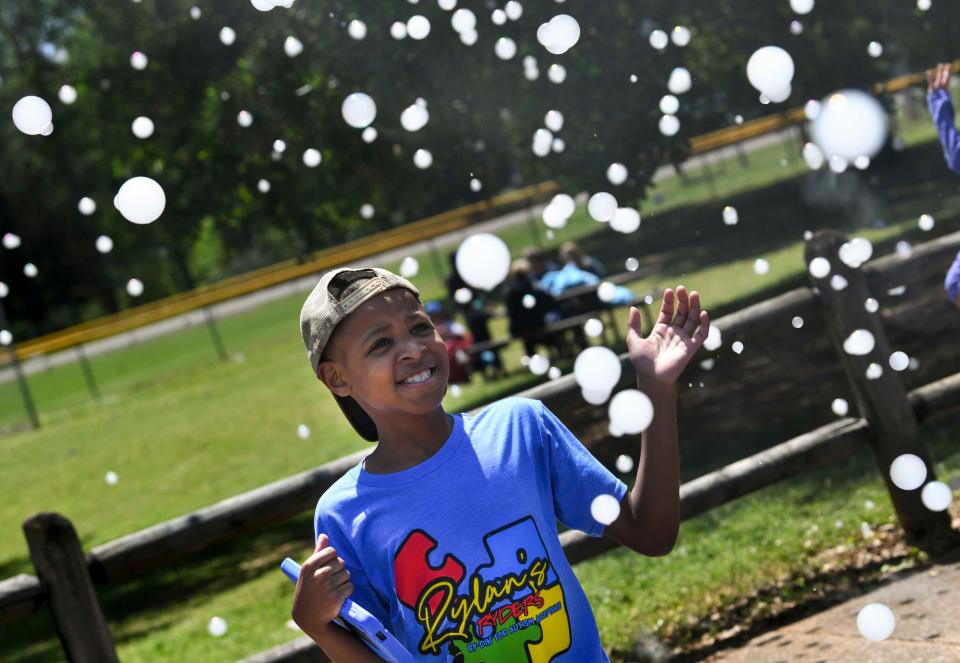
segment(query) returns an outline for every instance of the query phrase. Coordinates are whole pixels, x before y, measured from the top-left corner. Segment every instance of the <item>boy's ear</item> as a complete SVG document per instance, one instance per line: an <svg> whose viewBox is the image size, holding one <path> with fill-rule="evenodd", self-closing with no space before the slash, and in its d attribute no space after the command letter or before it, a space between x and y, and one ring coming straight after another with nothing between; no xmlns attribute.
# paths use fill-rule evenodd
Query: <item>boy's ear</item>
<svg viewBox="0 0 960 663"><path fill-rule="evenodd" d="M332 392L338 396L344 397L350 395L350 385L344 380L340 369L335 361L323 361L318 366L318 376L321 380Z"/></svg>

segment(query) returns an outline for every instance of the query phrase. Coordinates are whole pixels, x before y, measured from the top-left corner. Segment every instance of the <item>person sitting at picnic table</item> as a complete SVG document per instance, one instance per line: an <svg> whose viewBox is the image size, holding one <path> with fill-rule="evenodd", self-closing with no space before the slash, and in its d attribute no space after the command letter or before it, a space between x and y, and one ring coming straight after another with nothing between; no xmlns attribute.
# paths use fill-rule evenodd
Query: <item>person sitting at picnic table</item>
<svg viewBox="0 0 960 663"><path fill-rule="evenodd" d="M567 241L562 244L559 250L560 261L565 264L571 262L575 263L580 269L593 273L596 277L602 277L606 275L603 265L594 257L586 254L576 242L572 241Z"/></svg>
<svg viewBox="0 0 960 663"><path fill-rule="evenodd" d="M530 278L532 283L537 284L544 274L550 271L558 270L559 266L555 261L548 259L546 253L541 249L537 247L528 247L522 251L522 257L528 261L530 269Z"/></svg>
<svg viewBox="0 0 960 663"><path fill-rule="evenodd" d="M549 340L544 332L544 326L561 318L562 314L552 296L538 287L533 281L530 263L525 257L512 261L508 279L505 299L509 321L509 331L512 337L522 339L526 356L535 355L537 344L550 345Z"/></svg>
<svg viewBox="0 0 960 663"><path fill-rule="evenodd" d="M463 324L452 318L443 307L442 303L436 300L431 300L424 305L424 309L430 317L445 345L449 363L449 383L453 384L471 381L471 358L468 351L473 342L472 335Z"/></svg>

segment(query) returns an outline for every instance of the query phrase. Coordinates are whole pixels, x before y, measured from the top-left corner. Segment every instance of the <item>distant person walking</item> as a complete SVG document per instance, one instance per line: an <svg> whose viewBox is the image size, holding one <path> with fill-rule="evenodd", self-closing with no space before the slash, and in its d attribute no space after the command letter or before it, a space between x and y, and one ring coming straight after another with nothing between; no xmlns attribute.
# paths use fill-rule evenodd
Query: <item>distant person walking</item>
<svg viewBox="0 0 960 663"><path fill-rule="evenodd" d="M951 71L951 63L938 63L936 70L928 69L926 73L928 84L927 97L929 110L939 135L947 165L953 171L960 174L960 139L955 124L954 110L949 93L949 83ZM949 300L960 309L960 251L947 272L944 286Z"/></svg>

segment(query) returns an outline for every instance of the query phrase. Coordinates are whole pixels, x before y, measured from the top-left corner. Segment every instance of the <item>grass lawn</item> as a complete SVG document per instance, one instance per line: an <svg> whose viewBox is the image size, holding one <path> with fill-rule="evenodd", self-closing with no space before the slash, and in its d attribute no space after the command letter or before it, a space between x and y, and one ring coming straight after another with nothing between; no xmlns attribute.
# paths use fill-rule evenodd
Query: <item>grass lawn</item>
<svg viewBox="0 0 960 663"><path fill-rule="evenodd" d="M19 523L38 510L57 510L73 520L85 549L366 447L353 433L324 388L309 374L294 323L304 296L279 299L256 310L220 321L221 332L234 361L219 363L202 326L90 359L105 398L91 403L76 364L54 368L29 378L44 424L40 430L0 438L0 482L7 496L0 508L0 577L32 571ZM875 166L885 180L878 209L887 224L879 229L835 212L811 216L792 200L783 205L785 192L804 193L805 169L798 158L781 166L786 151L782 145L751 153L749 170L732 161L713 170L722 196L714 199L707 183L690 171L691 184L667 179L656 190L663 202L643 206L644 222L629 250L656 269L632 285L635 291L679 283L700 290L707 305L715 310L803 282L802 229L837 226L872 238L882 254L897 239L918 240L960 228L960 192L951 187L936 146L926 143L904 153L903 165ZM773 490L765 502L747 498L684 525L680 548L667 558L651 560L615 552L577 568L599 617L605 643L623 645L639 623L651 625L671 607L679 615L710 605L704 596L763 585L784 564L802 565L805 551L790 547L798 532L819 517L852 523L884 517L888 507L877 472L863 474L860 485L836 468L835 491L822 491L820 483ZM255 537L250 537L141 580L101 592L122 660L233 660L290 639L296 634L288 629L290 586L274 567L283 556L304 557L309 550L310 515ZM43 613L0 635L0 659L20 661L58 660L57 645ZM547 246L575 237L613 267L625 258L623 238L589 220L581 209ZM519 370L502 382L469 384L459 399L447 396L446 408L455 412L534 384L540 379ZM0 427L22 419L14 385L0 385ZM420 256L421 272L415 280L427 298L443 294L430 256ZM531 242L530 230L522 224L501 234L517 253ZM216 613L227 619L231 629L223 639L210 638L204 625ZM722 225L719 212L726 203L739 207L741 222L733 228ZM850 534L853 526L835 531L820 524L816 546ZM915 219L922 213L932 213L938 221L934 233L918 232ZM514 343L503 356L507 366L519 366L520 347ZM770 272L758 277L752 261L760 255L770 261ZM956 471L960 459L943 453L944 471ZM306 423L314 433L305 441L295 436L298 423ZM871 494L878 507L867 515L858 506ZM773 519L783 533L781 545L772 545ZM505 319L492 324L494 337L505 335ZM117 486L103 482L108 469L120 475ZM637 572L637 564L660 565L656 573ZM817 499L799 507L800 496L813 492ZM609 577L628 578L612 589Z"/></svg>

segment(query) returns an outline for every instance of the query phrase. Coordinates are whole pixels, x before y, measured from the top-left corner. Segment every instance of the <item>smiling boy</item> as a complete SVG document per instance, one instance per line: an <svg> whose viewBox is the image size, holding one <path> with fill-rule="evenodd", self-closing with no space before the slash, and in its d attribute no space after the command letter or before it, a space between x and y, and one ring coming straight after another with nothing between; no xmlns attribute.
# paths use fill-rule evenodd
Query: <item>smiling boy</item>
<svg viewBox="0 0 960 663"><path fill-rule="evenodd" d="M665 555L672 549L679 529L679 469L676 426L676 379L707 336L709 321L696 292L666 290L660 316L648 339L640 336L640 312L631 308L627 344L640 389L652 399L656 415L641 439L643 450L632 490L599 463L553 413L536 399L505 397L473 414L449 414L441 407L450 370L444 344L423 308L415 285L385 270L341 268L324 275L303 306L299 322L312 370L333 394L354 429L377 448L325 491L315 512L315 551L303 564L294 597L292 618L335 662L380 660L358 640L330 622L348 596L380 620L419 661L501 661L594 663L607 661L591 609L559 542L556 521L595 537L604 535L645 556ZM621 506L618 517L606 528L591 515L591 503L598 495L613 495Z"/></svg>

